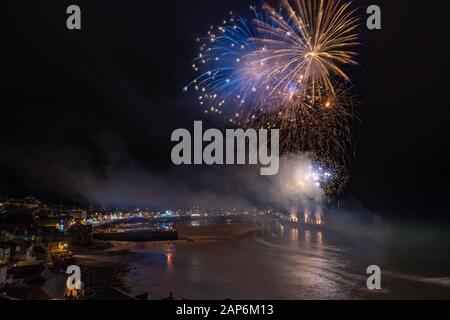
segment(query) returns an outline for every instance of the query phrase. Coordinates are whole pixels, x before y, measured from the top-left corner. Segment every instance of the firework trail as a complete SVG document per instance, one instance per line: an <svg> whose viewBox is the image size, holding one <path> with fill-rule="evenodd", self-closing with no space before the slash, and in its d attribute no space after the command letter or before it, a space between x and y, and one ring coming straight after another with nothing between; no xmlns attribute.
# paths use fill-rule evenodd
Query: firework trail
<svg viewBox="0 0 450 320"><path fill-rule="evenodd" d="M200 44L198 57L193 61L192 67L198 75L184 90L193 89L205 113L223 114L231 123L246 128L279 128L281 135L281 150L285 152L309 152L316 158L333 166L336 172L342 172L342 180L332 188L345 184L346 177L345 168L348 161L348 152L352 139L351 124L354 118L355 100L351 92L352 88L350 79L345 70L349 66L357 65L355 48L359 45L358 20L355 10L351 9L349 2L338 0L282 0L277 8L264 4L260 10L250 6L254 17L250 19L239 18L231 14L219 27L211 27L205 40L197 39Z"/></svg>

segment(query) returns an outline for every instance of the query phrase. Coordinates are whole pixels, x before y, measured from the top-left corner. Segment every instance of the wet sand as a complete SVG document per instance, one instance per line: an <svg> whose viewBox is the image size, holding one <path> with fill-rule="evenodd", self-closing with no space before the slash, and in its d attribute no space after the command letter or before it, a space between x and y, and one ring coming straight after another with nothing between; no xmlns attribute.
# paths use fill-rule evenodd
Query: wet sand
<svg viewBox="0 0 450 320"><path fill-rule="evenodd" d="M263 226L256 224L249 224L241 225L237 224L227 225L220 224L214 225L196 227L188 226L182 226L177 229L178 230L179 240L143 242L126 242L108 241L112 246L104 251L113 251L132 250L145 248L145 249L163 252L166 252L167 248L171 248L175 246L182 248L191 246L204 245L221 242L226 242L233 244L246 237L252 236L254 234L263 230Z"/></svg>
<svg viewBox="0 0 450 320"><path fill-rule="evenodd" d="M126 280L127 275L133 271L140 260L145 259L145 253L151 252L166 257L167 253L173 251L175 247L181 250L184 248L194 247L199 249L212 246L216 247L219 243L223 243L227 245L232 245L238 241L257 232L261 231L261 225L244 225L235 224L231 225L214 225L197 227L183 226L178 230L180 239L171 241L133 242L105 241L96 241L100 246L94 249L82 248L84 247L74 248L74 257L67 261L80 266L82 270L82 276L85 282L86 292L86 298L90 298L107 287L112 286L129 293L133 295L137 295L148 291L142 289L132 288L133 284L129 285ZM154 297L155 299L163 298L163 295Z"/></svg>

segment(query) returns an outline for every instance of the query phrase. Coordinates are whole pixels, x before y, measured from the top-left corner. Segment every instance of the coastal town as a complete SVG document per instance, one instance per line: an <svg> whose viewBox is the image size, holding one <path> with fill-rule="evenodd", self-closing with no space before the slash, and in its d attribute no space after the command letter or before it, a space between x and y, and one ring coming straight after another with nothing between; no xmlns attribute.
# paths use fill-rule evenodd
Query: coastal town
<svg viewBox="0 0 450 320"><path fill-rule="evenodd" d="M129 271L125 265L103 265L99 262L77 261L78 256L88 253L103 253L111 246L110 241L153 242L173 241L179 239L190 240L179 236L176 225L189 221L189 225L193 227L199 226L201 219L215 219L275 214L269 210L265 211L239 212L235 209L229 210L218 209L206 210L195 207L188 210L184 210L116 209L107 210L91 207L84 208L76 206L53 205L45 203L31 196L22 199L0 198L0 299L46 300L51 299L110 299L114 297L121 299L138 299L127 294L121 277ZM83 287L78 290L68 289L66 285L68 276L66 272L69 265L86 263L83 269ZM188 231L186 236L192 236Z"/></svg>
<svg viewBox="0 0 450 320"><path fill-rule="evenodd" d="M71 254L71 247L87 247L92 245L92 227L87 224L87 210L76 207L66 207L59 205L48 205L33 197L29 196L23 199L0 198L0 299L58 299L66 297L71 292L66 292L65 281L67 277L64 273L64 262Z"/></svg>

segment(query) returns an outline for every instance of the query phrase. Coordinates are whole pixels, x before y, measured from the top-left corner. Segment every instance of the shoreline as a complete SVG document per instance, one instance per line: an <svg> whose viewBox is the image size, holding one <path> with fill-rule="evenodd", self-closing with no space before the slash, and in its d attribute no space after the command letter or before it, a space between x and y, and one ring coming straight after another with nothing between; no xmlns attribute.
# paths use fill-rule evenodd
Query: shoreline
<svg viewBox="0 0 450 320"><path fill-rule="evenodd" d="M109 248L102 250L104 252L109 252L138 249L144 247L149 250L153 248L161 250L173 246L186 246L198 244L210 244L216 242L228 242L234 244L241 240L263 230L263 226L254 224L250 225L236 225L217 225L194 227L188 226L184 226L178 229L179 239L177 240L149 241L100 241L100 243L111 244Z"/></svg>

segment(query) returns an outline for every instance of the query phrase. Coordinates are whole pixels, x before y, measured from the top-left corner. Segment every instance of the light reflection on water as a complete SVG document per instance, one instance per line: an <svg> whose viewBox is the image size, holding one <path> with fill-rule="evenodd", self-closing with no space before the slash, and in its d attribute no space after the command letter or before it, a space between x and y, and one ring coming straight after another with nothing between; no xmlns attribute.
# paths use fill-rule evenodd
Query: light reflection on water
<svg viewBox="0 0 450 320"><path fill-rule="evenodd" d="M320 248L323 246L323 235L322 231L318 231L316 234L316 238L317 242L318 243Z"/></svg>
<svg viewBox="0 0 450 320"><path fill-rule="evenodd" d="M193 227L199 227L201 226L201 222L197 220L192 220L190 225Z"/></svg>
<svg viewBox="0 0 450 320"><path fill-rule="evenodd" d="M291 242L292 240L295 244L299 239L299 232L297 228L292 228L290 231L290 236Z"/></svg>
<svg viewBox="0 0 450 320"><path fill-rule="evenodd" d="M170 252L169 252L166 254L167 258L167 263L168 269L169 271L173 271L174 267L174 254Z"/></svg>

